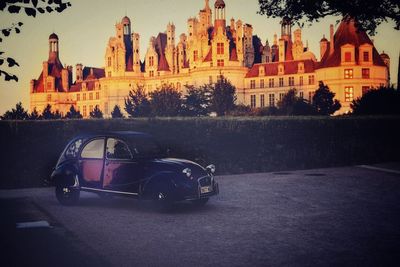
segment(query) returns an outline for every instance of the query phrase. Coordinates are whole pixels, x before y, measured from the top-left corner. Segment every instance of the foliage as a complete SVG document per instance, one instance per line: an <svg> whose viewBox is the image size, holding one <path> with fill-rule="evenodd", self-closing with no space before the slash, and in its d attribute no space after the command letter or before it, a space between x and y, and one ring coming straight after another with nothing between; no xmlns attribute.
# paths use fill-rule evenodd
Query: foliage
<svg viewBox="0 0 400 267"><path fill-rule="evenodd" d="M209 112L210 98L210 88L208 85L204 85L203 87L197 88L193 86L186 86L187 90L187 93L184 98L183 103L183 108L182 114L186 116L207 116Z"/></svg>
<svg viewBox="0 0 400 267"><path fill-rule="evenodd" d="M111 115L113 119L118 118L124 118L124 116L121 111L119 106L117 105L115 105L113 111L112 110Z"/></svg>
<svg viewBox="0 0 400 267"><path fill-rule="evenodd" d="M70 109L65 116L66 119L82 119L82 115L81 115L80 111L76 110L74 106L75 105L71 105Z"/></svg>
<svg viewBox="0 0 400 267"><path fill-rule="evenodd" d="M24 109L21 102L20 102L18 103L17 103L15 108L14 108L10 111L6 111L1 118L3 120L28 120L29 118L28 112Z"/></svg>
<svg viewBox="0 0 400 267"><path fill-rule="evenodd" d="M400 92L393 87L381 87L376 89L372 89L365 94L360 98L357 99L352 102L351 106L354 115L377 115L400 114Z"/></svg>
<svg viewBox="0 0 400 267"><path fill-rule="evenodd" d="M90 117L92 118L96 118L98 119L103 118L103 114L101 110L100 110L98 105L96 105L94 109L92 109L94 110L90 112Z"/></svg>
<svg viewBox="0 0 400 267"><path fill-rule="evenodd" d="M157 116L177 116L181 113L182 109L183 102L181 93L176 90L170 86L164 85L160 89L150 93L150 101L151 111L152 115Z"/></svg>
<svg viewBox="0 0 400 267"><path fill-rule="evenodd" d="M211 97L211 102L210 111L216 112L217 116L223 116L234 110L235 106L236 97L235 93L236 89L226 78L221 75L216 84L210 85Z"/></svg>
<svg viewBox="0 0 400 267"><path fill-rule="evenodd" d="M56 110L53 114L52 109L52 108L50 104L49 103L43 111L41 117L43 118L41 119L48 120L61 119L62 117L58 110Z"/></svg>
<svg viewBox="0 0 400 267"><path fill-rule="evenodd" d="M42 1L34 0L2 0L0 3L0 11L5 12L12 14L17 14L23 11L27 16L34 17L38 14L50 13L54 11L60 13L72 5L70 3L63 0L40 0ZM21 32L21 26L23 26L23 22L16 22L18 23L13 23L9 26L1 27L0 32L2 37L0 37L0 43L2 42L4 37L8 37L14 30L17 35ZM0 66L7 62L9 68L20 65L11 57L7 57L3 56L5 52L0 50ZM17 83L19 78L15 75L8 72L3 69L0 69L0 76L4 75L4 80L8 81L15 80Z"/></svg>
<svg viewBox="0 0 400 267"><path fill-rule="evenodd" d="M341 104L338 100L334 99L335 95L336 94L330 91L328 86L323 83L321 80L319 83L319 87L315 92L313 99L312 104L318 115L331 115L341 108Z"/></svg>
<svg viewBox="0 0 400 267"><path fill-rule="evenodd" d="M297 96L297 90L295 89L290 89L283 97L281 101L278 102L279 114L282 115L286 115L290 116L297 115L315 115L316 113L312 105L302 98Z"/></svg>
<svg viewBox="0 0 400 267"><path fill-rule="evenodd" d="M143 86L137 85L137 88L130 91L128 96L125 100L125 111L130 115L128 116L132 118L135 117L142 117L149 116L151 112L150 102Z"/></svg>
<svg viewBox="0 0 400 267"><path fill-rule="evenodd" d="M29 120L39 120L41 119L41 115L37 112L36 107L35 107L33 111L29 114Z"/></svg>
<svg viewBox="0 0 400 267"><path fill-rule="evenodd" d="M377 26L384 22L391 20L395 22L395 29L400 30L400 2L397 0L365 0L361 1L323 0L310 1L308 0L259 0L260 14L266 15L269 17L279 17L283 18L287 16L294 21L297 21L300 26L303 26L305 21L312 22L316 21L327 16L337 16L354 18L358 25L358 26L367 31L371 34L375 34Z"/></svg>

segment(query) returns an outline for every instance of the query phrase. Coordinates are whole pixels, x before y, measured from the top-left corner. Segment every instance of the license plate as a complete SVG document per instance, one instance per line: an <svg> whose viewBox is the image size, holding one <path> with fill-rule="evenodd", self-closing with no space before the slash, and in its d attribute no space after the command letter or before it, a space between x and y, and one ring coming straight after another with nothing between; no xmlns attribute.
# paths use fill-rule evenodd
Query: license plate
<svg viewBox="0 0 400 267"><path fill-rule="evenodd" d="M201 187L201 193L203 194L208 193L212 191L212 187L210 186L206 187Z"/></svg>

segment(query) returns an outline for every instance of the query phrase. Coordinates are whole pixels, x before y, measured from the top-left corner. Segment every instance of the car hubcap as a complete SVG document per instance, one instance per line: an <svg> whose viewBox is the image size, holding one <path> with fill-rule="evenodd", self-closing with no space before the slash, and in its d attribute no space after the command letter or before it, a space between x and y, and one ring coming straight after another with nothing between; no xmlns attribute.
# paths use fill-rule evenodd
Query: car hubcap
<svg viewBox="0 0 400 267"><path fill-rule="evenodd" d="M158 199L161 200L165 199L165 198L164 194L160 192L158 195Z"/></svg>

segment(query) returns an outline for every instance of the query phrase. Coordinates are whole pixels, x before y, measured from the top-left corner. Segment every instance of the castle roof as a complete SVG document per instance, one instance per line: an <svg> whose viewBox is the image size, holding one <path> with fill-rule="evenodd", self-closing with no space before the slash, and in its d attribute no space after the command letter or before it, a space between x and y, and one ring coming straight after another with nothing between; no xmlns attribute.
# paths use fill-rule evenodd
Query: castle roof
<svg viewBox="0 0 400 267"><path fill-rule="evenodd" d="M58 40L59 39L57 34L53 33L49 36L49 39L57 39Z"/></svg>
<svg viewBox="0 0 400 267"><path fill-rule="evenodd" d="M163 33L159 33L156 39L156 41L155 48L158 55L158 61L159 59L158 66L158 71L170 71L170 68L165 56L165 51L164 53L167 43L167 34Z"/></svg>
<svg viewBox="0 0 400 267"><path fill-rule="evenodd" d="M224 1L222 0L217 0L215 3L214 7L218 9L226 8L224 7L226 6Z"/></svg>
<svg viewBox="0 0 400 267"><path fill-rule="evenodd" d="M315 62L311 60L296 60L296 61L274 62L270 63L254 64L247 74L246 73L246 78L260 77L259 76L259 68L264 66L264 70L265 76L278 76L278 69L279 65L283 64L284 68L284 75L298 74L298 64L300 63L304 63L304 73L313 73L315 69Z"/></svg>
<svg viewBox="0 0 400 267"><path fill-rule="evenodd" d="M56 60L52 60L47 62L48 63L48 67L47 72L48 70L48 76L51 76L55 78L55 91L60 92L64 92L64 90L62 86L61 74L63 67L61 63L57 58ZM44 92L44 83L45 83L43 75L43 69L38 79L35 82L33 90L35 92Z"/></svg>
<svg viewBox="0 0 400 267"><path fill-rule="evenodd" d="M334 36L334 43L333 45L334 49L334 53L329 53L329 50L327 50L320 62L319 68L334 67L341 65L341 48L343 45L350 44L355 47L355 58L357 65L359 62L359 47L364 44L369 44L373 46L373 64L380 66L385 66L377 51L373 45L373 43L368 36L365 31L361 30L356 27L354 19L350 19L349 17L345 17L341 22ZM328 45L331 46L332 44Z"/></svg>

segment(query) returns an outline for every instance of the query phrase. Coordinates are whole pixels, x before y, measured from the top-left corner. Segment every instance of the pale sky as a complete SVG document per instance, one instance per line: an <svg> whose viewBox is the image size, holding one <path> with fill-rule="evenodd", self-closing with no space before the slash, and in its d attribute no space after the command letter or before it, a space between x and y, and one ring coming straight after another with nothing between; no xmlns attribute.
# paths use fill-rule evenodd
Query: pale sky
<svg viewBox="0 0 400 267"><path fill-rule="evenodd" d="M0 27L3 28L21 20L24 24L19 35L14 33L0 44L0 51L6 51L6 55L14 58L20 64L19 68L5 69L19 77L19 81L4 82L4 77L0 76L0 115L13 107L20 100L25 108L29 108L29 83L31 79L37 79L42 69L42 62L48 59L48 36L54 31L59 37L61 63L74 66L78 63L88 66L103 67L105 50L109 38L115 34L115 23L127 14L132 22L132 30L139 33L141 37L141 51L142 61L147 48L150 37L165 31L168 22L173 22L176 26L176 36L187 32L187 18L197 16L200 9L204 8L204 0L69 0L73 6L59 14L47 14L32 18L22 14L12 16L7 13L0 12ZM274 33L280 33L279 19L272 19L257 14L258 8L258 0L225 0L227 21L233 18L253 25L254 35L258 35L265 44L267 38L272 42ZM394 23L390 22L379 25L377 35L373 37L376 47L380 53L384 50L391 57L391 83L397 83L397 72L400 49L400 32L393 29ZM324 34L329 38L329 24L336 24L337 18L331 17L303 28L303 39L304 45L308 39L310 49L319 58L319 41ZM209 5L213 6L215 1L211 0Z"/></svg>

